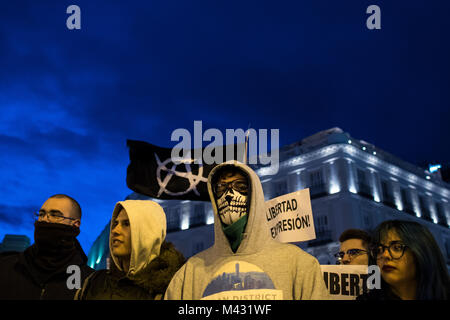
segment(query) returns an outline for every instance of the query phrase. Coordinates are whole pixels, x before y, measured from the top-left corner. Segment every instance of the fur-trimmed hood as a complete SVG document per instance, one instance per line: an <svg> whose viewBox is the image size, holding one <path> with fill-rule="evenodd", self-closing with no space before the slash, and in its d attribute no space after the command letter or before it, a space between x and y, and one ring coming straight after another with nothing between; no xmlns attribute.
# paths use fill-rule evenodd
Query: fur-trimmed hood
<svg viewBox="0 0 450 320"><path fill-rule="evenodd" d="M181 267L185 263L185 259L182 253L177 250L171 242L164 242L161 247L160 255L151 261L147 268L142 272L142 276L134 281L137 285L143 288L153 295L154 297L160 294L163 295L171 280L174 275Z"/></svg>

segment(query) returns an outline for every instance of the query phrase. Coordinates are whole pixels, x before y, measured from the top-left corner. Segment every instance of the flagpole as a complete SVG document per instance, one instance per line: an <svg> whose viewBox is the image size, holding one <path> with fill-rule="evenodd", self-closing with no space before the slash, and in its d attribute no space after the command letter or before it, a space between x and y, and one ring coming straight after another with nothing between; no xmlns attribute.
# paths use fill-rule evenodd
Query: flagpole
<svg viewBox="0 0 450 320"><path fill-rule="evenodd" d="M246 133L245 139L244 152L244 156L243 163L246 164L247 164L247 160L248 156L247 152L248 146L248 138L249 136L250 122Z"/></svg>

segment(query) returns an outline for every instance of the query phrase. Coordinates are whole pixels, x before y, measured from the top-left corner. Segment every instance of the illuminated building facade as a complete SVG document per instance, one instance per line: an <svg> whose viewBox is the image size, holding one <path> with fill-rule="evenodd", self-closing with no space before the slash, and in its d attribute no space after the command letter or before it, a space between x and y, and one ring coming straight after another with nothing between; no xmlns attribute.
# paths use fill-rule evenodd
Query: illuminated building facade
<svg viewBox="0 0 450 320"><path fill-rule="evenodd" d="M450 185L442 180L439 176L404 161L364 141L355 139L337 127L321 132L280 149L280 162L278 174L273 175L268 167L252 166L261 180L266 200L309 187L317 239L296 244L316 257L321 264L335 264L334 256L339 247L338 238L342 232L350 228L358 228L370 231L383 221L393 219L411 220L420 222L432 232L450 267ZM173 242L186 258L213 245L213 213L210 203L190 201L158 200L166 212L168 233L167 240ZM107 246L101 252L107 252L108 237L102 235L109 232L106 227L89 254L90 262L98 261L100 266L105 259L92 252L99 252L98 247ZM131 194L128 199L151 199L140 195ZM97 268L97 264L89 264L93 267Z"/></svg>

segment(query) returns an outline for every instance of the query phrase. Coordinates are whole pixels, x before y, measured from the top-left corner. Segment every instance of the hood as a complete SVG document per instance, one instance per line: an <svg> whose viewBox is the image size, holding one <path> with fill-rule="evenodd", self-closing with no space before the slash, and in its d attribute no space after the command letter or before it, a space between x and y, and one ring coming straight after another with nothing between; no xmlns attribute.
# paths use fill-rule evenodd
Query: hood
<svg viewBox="0 0 450 320"><path fill-rule="evenodd" d="M257 252L264 248L267 242L272 241L265 217L265 211L266 211L264 195L261 183L259 178L251 168L235 160L231 160L216 166L209 174L207 183L208 191L211 201L214 214L214 226L215 240L213 248L220 255L232 255L233 253L227 238L223 231L221 221L218 215L217 203L212 188L212 181L217 171L226 166L232 166L241 169L247 176L249 180L249 197L250 201L249 205L247 226L244 231L243 239L238 249L235 254L252 254Z"/></svg>
<svg viewBox="0 0 450 320"><path fill-rule="evenodd" d="M166 235L166 217L162 207L156 202L148 200L128 200L118 202L115 206L112 216L111 222L117 217L121 209L124 208L129 218L131 234L131 247L130 266L126 276L131 279L136 279L139 275L160 253L161 247ZM112 235L111 224L110 225L110 236L109 240L110 246L110 254L113 261L118 270L123 271L120 266L117 259L113 254L111 248L111 239Z"/></svg>

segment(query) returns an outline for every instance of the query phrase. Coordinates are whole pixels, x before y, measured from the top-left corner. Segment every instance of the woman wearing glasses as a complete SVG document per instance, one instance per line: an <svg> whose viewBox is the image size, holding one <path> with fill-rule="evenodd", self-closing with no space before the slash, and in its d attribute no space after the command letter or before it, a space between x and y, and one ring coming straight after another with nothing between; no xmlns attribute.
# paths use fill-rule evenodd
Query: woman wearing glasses
<svg viewBox="0 0 450 320"><path fill-rule="evenodd" d="M447 300L449 296L449 277L444 258L434 238L427 228L416 222L396 220L390 220L380 224L374 232L373 238L372 253L381 271L382 283L380 290L372 290L356 299L359 300Z"/></svg>

